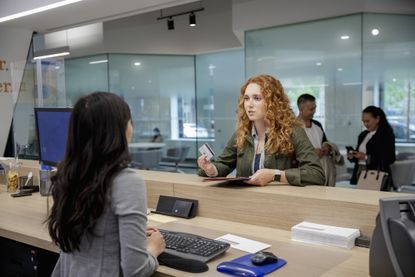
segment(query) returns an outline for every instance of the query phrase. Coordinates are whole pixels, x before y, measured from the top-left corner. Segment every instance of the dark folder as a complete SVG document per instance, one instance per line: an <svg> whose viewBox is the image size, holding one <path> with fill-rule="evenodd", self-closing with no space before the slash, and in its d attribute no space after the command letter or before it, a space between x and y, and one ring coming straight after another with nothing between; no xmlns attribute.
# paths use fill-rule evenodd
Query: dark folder
<svg viewBox="0 0 415 277"><path fill-rule="evenodd" d="M212 177L210 178L206 178L202 181L206 182L215 181L219 181L219 183L215 183L211 186L222 187L244 187L249 186L251 185L244 182L250 180L250 177Z"/></svg>

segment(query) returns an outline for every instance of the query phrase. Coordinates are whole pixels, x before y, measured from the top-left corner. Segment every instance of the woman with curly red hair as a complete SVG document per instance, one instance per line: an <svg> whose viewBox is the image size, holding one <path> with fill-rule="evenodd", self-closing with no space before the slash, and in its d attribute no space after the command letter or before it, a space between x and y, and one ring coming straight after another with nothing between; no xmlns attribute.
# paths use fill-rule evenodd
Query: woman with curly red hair
<svg viewBox="0 0 415 277"><path fill-rule="evenodd" d="M291 109L289 101L280 82L270 75L260 75L248 79L241 88L238 104L238 112L237 129L229 141L223 152L216 161L211 162L203 155L198 158L199 175L212 177L219 176L226 176L236 168L236 177L251 177L247 183L262 186L274 181L278 181L300 186L309 185L323 185L325 181L324 173L313 147Z"/></svg>

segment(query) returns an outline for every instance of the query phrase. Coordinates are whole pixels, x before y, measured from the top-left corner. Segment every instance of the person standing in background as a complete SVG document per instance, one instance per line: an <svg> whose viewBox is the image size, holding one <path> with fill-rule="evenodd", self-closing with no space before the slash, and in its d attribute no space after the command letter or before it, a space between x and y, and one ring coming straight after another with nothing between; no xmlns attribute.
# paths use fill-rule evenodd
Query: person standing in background
<svg viewBox="0 0 415 277"><path fill-rule="evenodd" d="M86 276L90 277L121 276L151 276L158 267L157 257L165 248L165 243L160 231L153 227L147 227L147 211L146 188L143 178L135 170L128 168L130 157L128 146L133 132L129 107L118 95L105 92L96 92L79 99L75 105L70 119L66 151L64 159L58 166L57 173L51 178L53 203L50 214L47 220L49 233L53 241L61 250L60 256L51 276Z"/></svg>
<svg viewBox="0 0 415 277"><path fill-rule="evenodd" d="M303 123L303 127L319 158L325 173L326 180L325 185L328 186L335 186L336 182L336 164L340 165L344 164L344 160L338 149L337 145L328 141L321 123L313 118L316 111L316 100L314 96L309 94L301 94L297 100L297 104L299 111L298 119Z"/></svg>
<svg viewBox="0 0 415 277"><path fill-rule="evenodd" d="M153 130L153 135L151 139L151 142L163 142L163 136L162 136L159 128L157 127L156 126Z"/></svg>
<svg viewBox="0 0 415 277"><path fill-rule="evenodd" d="M380 170L388 173L388 178L381 190L387 191L393 186L390 165L395 162L395 136L392 128L387 120L385 113L381 108L374 106L367 106L362 112L362 121L366 129L359 134L356 151L349 151L347 156L349 161L355 163L352 177L350 183L353 184L357 184L359 176L362 170Z"/></svg>

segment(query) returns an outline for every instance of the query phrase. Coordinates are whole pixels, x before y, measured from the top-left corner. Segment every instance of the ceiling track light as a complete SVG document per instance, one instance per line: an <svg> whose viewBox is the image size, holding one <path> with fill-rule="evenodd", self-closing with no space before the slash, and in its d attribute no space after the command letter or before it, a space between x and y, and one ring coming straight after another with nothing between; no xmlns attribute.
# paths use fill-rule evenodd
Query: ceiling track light
<svg viewBox="0 0 415 277"><path fill-rule="evenodd" d="M157 20L162 20L167 19L167 24L168 30L174 30L174 22L173 18L177 16L185 15L189 14L189 26L196 26L196 17L195 13L197 12L204 11L204 8L198 8L200 9L196 9L188 11L178 13L169 15L163 16L158 17ZM161 13L162 15L162 11L160 11Z"/></svg>
<svg viewBox="0 0 415 277"><path fill-rule="evenodd" d="M167 24L168 30L174 30L174 21L171 17L167 20Z"/></svg>
<svg viewBox="0 0 415 277"><path fill-rule="evenodd" d="M189 26L193 27L196 26L196 17L194 13L192 12L189 16Z"/></svg>

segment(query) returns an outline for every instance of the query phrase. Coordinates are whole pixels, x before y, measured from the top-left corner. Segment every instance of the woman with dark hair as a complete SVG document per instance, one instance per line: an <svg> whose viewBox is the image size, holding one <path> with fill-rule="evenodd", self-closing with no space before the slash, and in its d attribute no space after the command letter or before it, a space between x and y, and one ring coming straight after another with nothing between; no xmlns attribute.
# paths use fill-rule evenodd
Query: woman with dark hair
<svg viewBox="0 0 415 277"><path fill-rule="evenodd" d="M225 149L216 161L210 162L204 154L198 158L198 164L200 168L199 175L210 176L226 176L236 168L236 176L250 177L249 184L263 186L274 180L299 186L310 185L323 185L325 181L325 176L318 157L305 132L296 118L292 110L288 99L280 82L270 75L259 75L249 79L242 85L238 102L238 115L236 131L230 139Z"/></svg>
<svg viewBox="0 0 415 277"><path fill-rule="evenodd" d="M151 139L151 142L163 142L163 136L162 136L159 128L157 127L156 126L153 130L153 135Z"/></svg>
<svg viewBox="0 0 415 277"><path fill-rule="evenodd" d="M348 160L355 163L352 178L350 182L352 184L356 184L362 170L380 170L389 173L388 177L387 186L381 188L381 190L389 190L388 184L392 186L392 182L390 166L395 160L395 136L392 128L388 122L385 114L381 108L373 106L367 106L362 112L362 121L367 130L365 130L359 134L356 151L348 151Z"/></svg>
<svg viewBox="0 0 415 277"><path fill-rule="evenodd" d="M129 158L128 145L132 135L131 115L128 105L117 95L104 92L96 92L79 99L75 105L70 120L65 158L58 166L57 174L52 177L52 187L53 205L48 220L48 227L51 238L61 248L61 254L53 272L52 276L150 276L158 266L157 257L164 249L165 244L161 234L155 227L146 227L147 219L146 187L142 178L133 170L128 168Z"/></svg>

